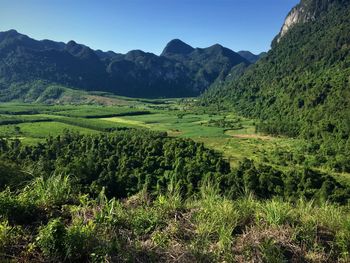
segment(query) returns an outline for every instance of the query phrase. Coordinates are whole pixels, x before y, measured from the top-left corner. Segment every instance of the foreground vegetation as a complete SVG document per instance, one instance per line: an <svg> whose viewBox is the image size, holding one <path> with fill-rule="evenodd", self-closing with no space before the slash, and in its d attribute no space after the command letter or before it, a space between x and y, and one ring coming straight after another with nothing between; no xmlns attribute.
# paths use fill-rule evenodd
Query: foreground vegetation
<svg viewBox="0 0 350 263"><path fill-rule="evenodd" d="M299 200L293 203L286 202L279 199L265 200L258 200L249 195L235 200L230 200L220 195L214 188L203 185L197 195L184 200L176 189L170 187L165 193L152 198L145 191L121 200L107 198L102 190L98 196L93 199L76 191L75 186L69 177L57 175L46 179L39 177L17 192L4 191L0 193L0 211L2 216L0 226L0 250L2 261L15 262L22 261L39 262L157 262L223 262L349 262L350 227L349 206L339 206L328 203L318 205L311 201Z"/></svg>

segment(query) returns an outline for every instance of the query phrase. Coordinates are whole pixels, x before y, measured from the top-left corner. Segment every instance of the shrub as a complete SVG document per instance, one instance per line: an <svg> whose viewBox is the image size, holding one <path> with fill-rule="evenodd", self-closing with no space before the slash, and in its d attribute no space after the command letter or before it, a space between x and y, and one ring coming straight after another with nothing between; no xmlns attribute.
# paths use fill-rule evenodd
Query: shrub
<svg viewBox="0 0 350 263"><path fill-rule="evenodd" d="M157 213L156 209L152 207L137 207L139 208L134 208L130 215L130 220L131 218L130 224L135 235L138 236L148 234L155 230L155 229L164 227L165 225L164 219L161 214Z"/></svg>
<svg viewBox="0 0 350 263"><path fill-rule="evenodd" d="M31 177L30 175L21 171L20 168L13 164L8 163L1 161L0 162L0 190L4 190L6 187L10 187L12 189L17 189L24 185L27 180Z"/></svg>

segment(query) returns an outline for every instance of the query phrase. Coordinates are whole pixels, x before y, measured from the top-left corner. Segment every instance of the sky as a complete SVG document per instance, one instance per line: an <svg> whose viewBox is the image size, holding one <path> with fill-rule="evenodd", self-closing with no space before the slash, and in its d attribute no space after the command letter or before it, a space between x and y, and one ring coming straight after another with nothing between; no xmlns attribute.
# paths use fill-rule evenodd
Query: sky
<svg viewBox="0 0 350 263"><path fill-rule="evenodd" d="M65 42L72 40L95 49L110 50L120 53L125 53L134 49L140 49L151 53L159 54L170 40L178 38L194 47L207 47L218 43L235 51L248 50L256 54L270 49L271 41L278 33L288 12L300 0L0 0L0 31L14 29L35 39L48 39Z"/></svg>

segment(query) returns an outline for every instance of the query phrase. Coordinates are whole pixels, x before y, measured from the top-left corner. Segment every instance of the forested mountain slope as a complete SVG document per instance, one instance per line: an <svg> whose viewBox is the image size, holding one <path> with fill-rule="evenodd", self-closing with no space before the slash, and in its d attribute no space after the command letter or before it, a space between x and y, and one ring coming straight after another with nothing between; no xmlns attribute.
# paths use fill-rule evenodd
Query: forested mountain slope
<svg viewBox="0 0 350 263"><path fill-rule="evenodd" d="M71 41L66 44L49 40L37 41L14 30L0 33L0 80L1 100L12 99L21 99L26 93L35 89L38 83L49 85L55 84L78 89L113 92L114 94L135 97L180 97L195 96L200 94L218 79L223 79L230 69L234 66L241 63L250 64L247 60L236 53L219 45L215 45L204 49L195 49L179 40L174 40L169 43L161 56L139 50L134 50L124 54L118 54L111 51L107 52L93 50L87 46ZM180 52L183 46L187 47L186 53ZM16 94L7 98L7 94Z"/></svg>
<svg viewBox="0 0 350 263"><path fill-rule="evenodd" d="M238 80L228 81L224 85L209 91L202 99L203 105L216 103L224 104L237 110L246 115L258 118L263 121L259 128L270 133L296 136L301 135L317 143L316 148L321 148L325 155L333 155L335 163L349 154L350 114L350 9L350 1L340 0L302 0L300 4L291 11L280 33L273 42L272 47L267 56L248 69Z"/></svg>

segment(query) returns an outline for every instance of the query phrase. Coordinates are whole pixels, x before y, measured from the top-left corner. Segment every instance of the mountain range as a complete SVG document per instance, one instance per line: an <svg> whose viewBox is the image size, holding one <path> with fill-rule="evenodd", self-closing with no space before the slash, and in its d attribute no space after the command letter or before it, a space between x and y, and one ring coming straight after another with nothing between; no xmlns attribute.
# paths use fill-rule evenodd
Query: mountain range
<svg viewBox="0 0 350 263"><path fill-rule="evenodd" d="M224 80L234 66L240 65L245 68L256 62L259 57L249 52L243 52L237 53L218 44L205 48L194 48L178 39L174 39L167 44L160 56L134 49L126 54L119 54L112 51L104 52L100 50L93 50L87 46L71 41L65 43L48 40L35 40L14 30L0 32L0 100L20 99L30 93L40 94L48 85L56 85L89 91L102 91L124 96L137 97L184 97L200 95L214 83Z"/></svg>

